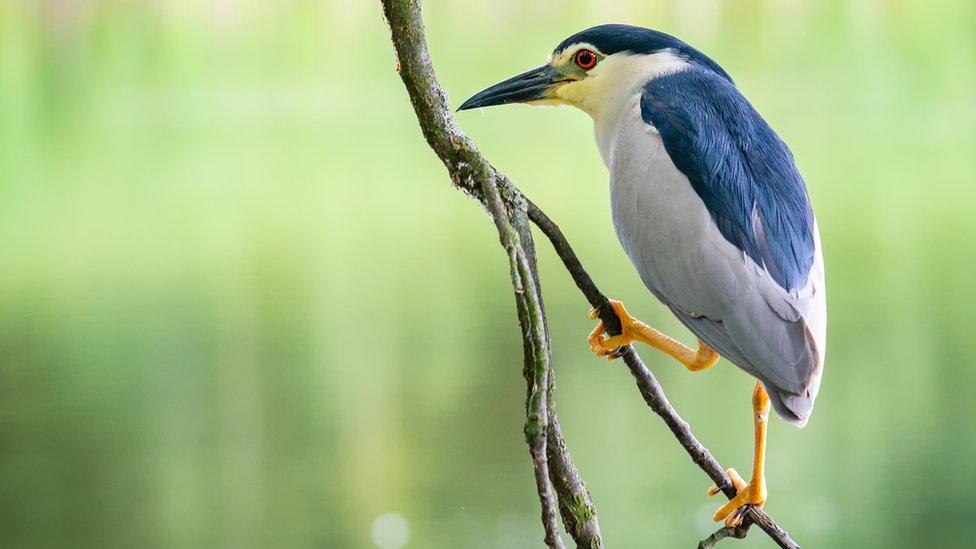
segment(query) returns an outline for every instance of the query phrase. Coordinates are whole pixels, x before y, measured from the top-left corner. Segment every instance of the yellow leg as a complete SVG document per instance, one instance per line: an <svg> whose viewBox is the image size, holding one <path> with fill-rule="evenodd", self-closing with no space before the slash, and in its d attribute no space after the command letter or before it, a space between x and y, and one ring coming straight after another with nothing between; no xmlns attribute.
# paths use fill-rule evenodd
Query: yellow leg
<svg viewBox="0 0 976 549"><path fill-rule="evenodd" d="M754 505L760 508L764 506L767 496L764 473L767 426L770 407L770 401L767 393L762 383L757 381L752 398L755 427L755 445L753 473L750 481L747 485L733 468L726 471L737 491L737 495L731 500L717 510L713 517L715 521L725 520L726 525L732 527L740 525L748 505ZM713 496L720 491L715 484L709 487L708 494Z"/></svg>
<svg viewBox="0 0 976 549"><path fill-rule="evenodd" d="M691 371L696 372L714 365L720 356L710 347L699 339L698 350L693 350L664 334L631 316L620 301L610 300L611 306L621 322L622 334L615 336L606 336L602 320L588 337L591 351L610 360L618 357L617 349L636 341L641 341L667 354L680 362ZM597 310L590 310L590 318L597 318Z"/></svg>

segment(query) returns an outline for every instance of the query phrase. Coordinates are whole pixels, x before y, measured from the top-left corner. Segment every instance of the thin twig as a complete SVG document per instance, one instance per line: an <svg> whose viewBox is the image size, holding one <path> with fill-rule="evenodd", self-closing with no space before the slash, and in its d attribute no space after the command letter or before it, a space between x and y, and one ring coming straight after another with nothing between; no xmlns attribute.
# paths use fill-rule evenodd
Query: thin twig
<svg viewBox="0 0 976 549"><path fill-rule="evenodd" d="M718 542L727 537L730 537L738 539L744 539L747 534L747 528L739 527L722 527L706 538L700 541L698 545L698 549L709 549L715 546Z"/></svg>

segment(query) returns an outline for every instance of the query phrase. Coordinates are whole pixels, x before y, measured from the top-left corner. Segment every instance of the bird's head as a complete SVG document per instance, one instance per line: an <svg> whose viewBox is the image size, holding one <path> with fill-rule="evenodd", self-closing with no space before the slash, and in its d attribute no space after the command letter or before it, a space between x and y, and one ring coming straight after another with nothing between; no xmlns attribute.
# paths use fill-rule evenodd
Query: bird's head
<svg viewBox="0 0 976 549"><path fill-rule="evenodd" d="M595 118L607 107L632 96L634 91L652 78L691 66L698 66L715 72L728 79L728 75L711 59L680 40L659 31L622 24L609 24L593 27L575 34L558 44L544 65L503 81L476 94L461 105L458 110L463 110L512 103L524 103L536 105L571 105L583 110Z"/></svg>

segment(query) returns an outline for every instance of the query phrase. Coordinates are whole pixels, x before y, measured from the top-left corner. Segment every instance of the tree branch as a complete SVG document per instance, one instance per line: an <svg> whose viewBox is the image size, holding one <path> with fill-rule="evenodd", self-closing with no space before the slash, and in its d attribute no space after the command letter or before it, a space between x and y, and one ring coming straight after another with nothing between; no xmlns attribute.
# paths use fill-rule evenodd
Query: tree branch
<svg viewBox="0 0 976 549"><path fill-rule="evenodd" d="M568 451L554 408L551 349L528 217L537 224L550 240L578 286L592 306L596 307L609 333L619 333L620 325L605 296L595 285L556 225L539 209L527 201L508 179L489 165L471 140L459 130L442 89L437 84L426 43L419 0L382 0L398 60L398 70L406 88L425 139L446 167L454 184L481 203L491 216L507 254L523 339L524 373L527 383L525 437L530 450L541 507L546 544L550 547L563 547L555 517L557 505L565 527L579 547L594 548L603 547L595 508ZM649 407L662 418L697 465L731 498L736 494L722 468L706 448L695 438L686 422L674 411L657 381L634 350L628 346L622 355ZM750 523L755 523L782 547L799 547L761 510L751 506L739 531L744 535ZM714 542L729 535L716 533Z"/></svg>
<svg viewBox="0 0 976 549"><path fill-rule="evenodd" d="M739 527L722 527L708 537L700 541L698 545L698 549L709 549L715 546L718 542L727 537L730 537L740 539L744 539L747 534L747 528Z"/></svg>
<svg viewBox="0 0 976 549"><path fill-rule="evenodd" d="M510 271L523 338L523 372L527 382L525 437L530 450L541 509L547 547L563 548L558 530L556 507L566 528L579 547L600 548L602 543L596 511L570 455L556 417L552 395L553 383L549 338L525 201L509 180L490 166L470 140L458 129L443 92L437 84L426 43L418 0L382 0L398 60L398 68L427 142L445 165L454 184L481 202L491 216L509 260Z"/></svg>
<svg viewBox="0 0 976 549"><path fill-rule="evenodd" d="M485 203L495 223L501 243L508 253L512 281L523 331L525 364L524 373L528 386L526 405L527 415L524 432L532 458L535 477L542 510L542 519L546 535L545 542L549 547L562 548L563 544L558 532L555 494L549 476L548 458L546 453L549 416L548 398L549 394L550 356L548 334L543 320L544 316L534 273L521 242L520 235L511 224L506 206L503 202L494 178L490 177L481 184Z"/></svg>

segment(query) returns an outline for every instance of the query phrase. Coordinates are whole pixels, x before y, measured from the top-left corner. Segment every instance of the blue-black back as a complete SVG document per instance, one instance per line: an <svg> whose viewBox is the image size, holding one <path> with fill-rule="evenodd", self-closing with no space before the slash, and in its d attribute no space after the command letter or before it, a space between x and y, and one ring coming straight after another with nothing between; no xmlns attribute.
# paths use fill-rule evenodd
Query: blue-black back
<svg viewBox="0 0 976 549"><path fill-rule="evenodd" d="M723 236L768 271L776 282L789 292L804 287L814 259L814 219L805 186L789 149L739 92L723 72L717 73L707 67L696 67L653 79L644 86L640 104L643 120L654 126L661 135L664 146L675 165L688 179L707 207Z"/></svg>

